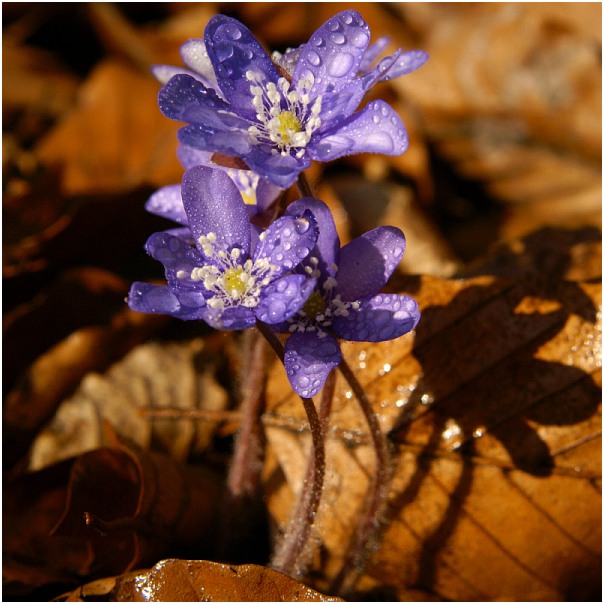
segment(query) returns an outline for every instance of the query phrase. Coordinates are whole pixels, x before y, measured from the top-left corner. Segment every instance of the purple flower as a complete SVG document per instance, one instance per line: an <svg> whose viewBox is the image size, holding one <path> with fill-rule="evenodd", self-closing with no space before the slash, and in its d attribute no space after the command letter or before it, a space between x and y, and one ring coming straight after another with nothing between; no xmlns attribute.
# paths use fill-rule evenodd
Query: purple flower
<svg viewBox="0 0 604 604"><path fill-rule="evenodd" d="M128 299L130 308L142 312L167 314L182 319L202 319L216 329L243 329L253 326L259 320L268 324L283 322L299 310L315 287L315 280L307 275L292 272L316 244L318 232L312 212L304 210L298 215L291 213L276 220L263 232L257 231L250 223L246 207L236 187L224 171L196 165L185 173L182 184L182 196L186 227L152 235L145 246L149 254L164 264L167 285L161 286L138 282L132 285Z"/></svg>
<svg viewBox="0 0 604 604"><path fill-rule="evenodd" d="M180 145L177 150L177 154L182 165L186 170L199 165L222 170L229 176L237 188L243 200L250 215L257 214L267 210L283 191L266 179L261 177L252 171L230 168L215 164L212 160L213 153L196 149L185 145ZM152 194L145 205L145 209L149 212L174 221L185 226L188 224L181 193L181 183L162 187Z"/></svg>
<svg viewBox="0 0 604 604"><path fill-rule="evenodd" d="M185 74L173 76L159 93L159 107L166 116L190 124L178 131L181 142L196 148L242 158L251 169L283 188L289 187L312 160L329 161L348 154L367 152L398 155L407 149L407 135L401 120L388 104L380 100L370 102L362 110L355 112L367 91L377 82L408 73L420 67L427 59L426 53L418 51L396 53L383 59L374 68L370 67L384 46L384 41L369 47L370 30L357 11L347 10L330 19L313 34L308 43L282 57L275 56L276 65L245 25L229 17L218 15L210 19L204 33L204 44L218 89L209 80Z"/></svg>
<svg viewBox="0 0 604 604"><path fill-rule="evenodd" d="M225 170L238 188L251 214L262 212L274 202L283 190L250 170L223 166L214 161L214 153L185 145L180 145L177 151L178 158L186 170L199 164ZM165 84L175 75L186 74L201 82L205 86L211 88L220 95L216 78L203 41L198 39L190 39L182 45L180 51L186 68L168 65L156 65L152 67L152 72L161 83ZM149 212L180 222L185 217L179 184L163 187L151 196L146 206Z"/></svg>
<svg viewBox="0 0 604 604"><path fill-rule="evenodd" d="M320 232L316 247L303 262L303 270L316 281L316 287L297 314L272 328L276 331L291 333L285 345L285 368L292 387L298 395L311 398L321 389L330 371L340 363L342 357L338 340L378 342L396 338L414 329L421 317L415 300L409 296L379 293L400 261L405 250L405 239L403 233L395 227L379 227L363 235L341 248L331 212L323 202L308 197L295 202L288 207L287 213L293 215L310 210L315 217Z"/></svg>

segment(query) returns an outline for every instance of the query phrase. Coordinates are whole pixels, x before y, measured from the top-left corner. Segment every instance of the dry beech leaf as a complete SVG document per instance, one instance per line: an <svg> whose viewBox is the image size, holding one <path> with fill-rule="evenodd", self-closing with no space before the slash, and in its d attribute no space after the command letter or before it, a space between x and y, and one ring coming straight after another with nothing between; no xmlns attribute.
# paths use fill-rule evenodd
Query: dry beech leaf
<svg viewBox="0 0 604 604"><path fill-rule="evenodd" d="M5 530L4 534L5 576L13 578L13 556L18 566L13 583L21 582L23 586L37 584L36 573L40 568L76 585L83 577L95 577L123 572L152 563L175 546L203 548L213 537L217 505L221 490L221 482L213 473L202 467L180 466L165 456L154 453L137 453L124 448L102 448L38 471L17 477L7 483L4 492ZM87 526L83 516L89 514L91 526ZM24 560L19 552L29 552ZM29 567L29 577L21 566Z"/></svg>
<svg viewBox="0 0 604 604"><path fill-rule="evenodd" d="M182 168L176 158L176 132L178 124L163 117L157 107L157 95L160 85L150 74L143 74L117 60L107 59L98 65L81 87L78 105L37 145L36 150L42 162L49 166L58 166L63 172L62 188L66 195L121 191L143 185L159 186L172 182L179 182L182 176Z"/></svg>
<svg viewBox="0 0 604 604"><path fill-rule="evenodd" d="M30 452L30 469L35 470L70 456L74 456L107 444L104 440L105 423L111 425L118 438L143 450L152 448L168 453L173 459L184 462L191 452L200 453L210 444L217 422L188 419L184 416L176 421L154 420L146 415L146 411L168 408L185 412L201 409L215 411L224 410L228 403L228 394L213 378L212 371L211 352L204 352L203 339L182 342L147 343L137 347L108 369L105 374L91 373L85 376L76 392L61 404L51 422L38 434Z"/></svg>
<svg viewBox="0 0 604 604"><path fill-rule="evenodd" d="M25 454L42 425L50 419L60 403L73 392L85 375L92 371L102 371L134 347L144 341L166 324L167 318L159 315L146 315L123 308L105 323L80 327L39 356L19 378L6 397L4 403L4 426L12 445L4 450L5 464L14 463Z"/></svg>
<svg viewBox="0 0 604 604"><path fill-rule="evenodd" d="M530 260L520 255L514 260L529 269L510 277L484 276L456 280L431 277L398 277L391 283L393 290L410 293L418 300L423 314L416 333L382 344L345 343L342 351L366 391L393 447L395 470L382 534L358 587L362 590L384 589L396 592L416 587L447 600L579 600L597 593L600 578L601 466L601 283L559 280L563 273L538 275L530 272ZM374 456L360 410L349 387L339 376L327 444L328 477L317 525L322 552L312 571L318 573L317 589L323 589L338 570L364 500L374 465ZM299 492L311 446L300 401L288 392L283 369L278 366L271 374L265 422L269 449L265 471L269 510L277 524L283 526L291 514L293 493Z"/></svg>
<svg viewBox="0 0 604 604"><path fill-rule="evenodd" d="M590 23L601 23L601 4L584 3L575 15L575 4L481 4L472 6L432 4L426 6L413 3L399 8L410 26L418 29L420 46L430 53L430 61L412 76L395 80L392 85L419 110L428 136L435 142L440 153L452 160L461 174L484 183L491 194L507 202L513 202L505 231L509 235L525 234L537 224L576 226L581 223L598 224L601 217L601 42Z"/></svg>
<svg viewBox="0 0 604 604"><path fill-rule="evenodd" d="M275 602L326 602L344 601L338 598L326 596L287 576L272 569L254 565L245 565L235 566L200 560L188 560L169 559L158 562L151 570L132 573L118 577L97 581L84 586L55 600L73 602L88 601L92 599L105 601L138 602L158 601L171 602L252 602L256 601Z"/></svg>

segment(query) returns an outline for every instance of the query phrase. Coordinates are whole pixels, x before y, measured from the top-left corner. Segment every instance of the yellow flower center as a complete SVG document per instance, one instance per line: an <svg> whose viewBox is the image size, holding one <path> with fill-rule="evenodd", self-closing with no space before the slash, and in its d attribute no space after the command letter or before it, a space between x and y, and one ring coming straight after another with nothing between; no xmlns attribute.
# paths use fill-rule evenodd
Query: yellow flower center
<svg viewBox="0 0 604 604"><path fill-rule="evenodd" d="M223 277L225 290L234 298L240 298L246 293L249 277L240 266L234 268L230 268L225 271Z"/></svg>
<svg viewBox="0 0 604 604"><path fill-rule="evenodd" d="M305 303L302 309L305 314L308 320L314 320L319 314L323 314L326 309L326 304L325 300L321 294L315 291L310 296Z"/></svg>
<svg viewBox="0 0 604 604"><path fill-rule="evenodd" d="M282 111L278 116L278 122L277 131L283 145L288 145L291 141L293 135L301 131L301 123L293 111Z"/></svg>

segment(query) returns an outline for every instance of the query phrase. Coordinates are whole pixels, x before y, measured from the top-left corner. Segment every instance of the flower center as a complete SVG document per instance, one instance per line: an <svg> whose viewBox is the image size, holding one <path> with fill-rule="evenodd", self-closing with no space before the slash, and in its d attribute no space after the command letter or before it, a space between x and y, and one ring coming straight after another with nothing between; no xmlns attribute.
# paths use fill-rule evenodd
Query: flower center
<svg viewBox="0 0 604 604"><path fill-rule="evenodd" d="M306 320L315 320L318 314L323 314L325 311L327 306L324 298L318 291L314 291L307 300L304 305L302 309L306 316Z"/></svg>
<svg viewBox="0 0 604 604"><path fill-rule="evenodd" d="M223 277L225 290L234 298L241 298L245 293L247 288L246 281L249 281L249 276L244 271L242 267L235 268L230 268L225 271Z"/></svg>
<svg viewBox="0 0 604 604"><path fill-rule="evenodd" d="M205 256L210 262L202 267L196 267L191 271L190 278L194 281L201 282L210 295L207 299L207 305L211 308L221 310L231 307L242 306L249 308L253 308L259 305L262 288L269 284L272 276L277 269L265 257L255 261L245 256L240 248L235 247L228 251L219 245L215 233L210 233L199 238L199 242ZM188 277L185 271L179 271L176 277L183 278Z"/></svg>
<svg viewBox="0 0 604 604"><path fill-rule="evenodd" d="M263 75L249 70L245 75L251 83L250 88L253 106L256 110L257 123L250 126L248 132L255 144L269 146L273 154L279 153L286 155L293 151L298 158L303 156L314 131L321 126L321 96L316 97L311 103L309 92L314 82L312 78L304 78L297 82L296 89L290 89L292 84L284 77L280 77L275 85L274 81L265 84Z"/></svg>

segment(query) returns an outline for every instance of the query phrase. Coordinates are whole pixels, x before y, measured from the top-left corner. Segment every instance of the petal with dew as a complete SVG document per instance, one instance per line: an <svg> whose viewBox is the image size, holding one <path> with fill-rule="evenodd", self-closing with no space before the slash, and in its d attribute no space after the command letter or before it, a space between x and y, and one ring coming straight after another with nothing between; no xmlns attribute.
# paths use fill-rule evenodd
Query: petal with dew
<svg viewBox="0 0 604 604"><path fill-rule="evenodd" d="M182 183L182 197L189 224L196 241L202 236L206 236L210 233L214 233L218 244L229 249L235 246L248 254L250 250L250 226L248 214L240 194L234 183L224 171L204 166L196 166L185 172Z"/></svg>
<svg viewBox="0 0 604 604"><path fill-rule="evenodd" d="M314 289L316 281L303 275L296 274L286 276L276 280L263 289L259 303L254 310L257 319L271 325L282 323L297 313L304 304Z"/></svg>
<svg viewBox="0 0 604 604"><path fill-rule="evenodd" d="M216 15L210 19L204 32L204 42L221 90L228 101L239 114L249 119L254 119L257 112L252 103L253 96L250 90L250 82L246 77L247 72L252 71L267 82L277 82L279 76L276 68L265 50L247 27L235 19L222 15Z"/></svg>
<svg viewBox="0 0 604 604"><path fill-rule="evenodd" d="M304 398L310 398L316 395L322 388L331 370L338 366L342 358L341 350L337 341L334 337L328 334L321 338L314 332L297 332L290 335L285 345L284 363L287 375L293 390L300 396Z"/></svg>
<svg viewBox="0 0 604 604"><path fill-rule="evenodd" d="M160 286L147 283L135 282L131 286L127 301L129 307L134 311L146 313L166 314L184 320L197 320L202 318L206 301L199 292L177 292L166 286Z"/></svg>
<svg viewBox="0 0 604 604"><path fill-rule="evenodd" d="M301 215L306 211L310 210L315 218L319 232L319 235L315 246L311 253L312 257L317 258L318 262L317 266L323 278L335 275L335 265L337 265L339 259L340 241L336 228L332 213L328 206L322 201L315 198L305 197L293 202L287 208L286 213L293 216ZM307 259L304 264L311 267L310 259Z"/></svg>
<svg viewBox="0 0 604 604"><path fill-rule="evenodd" d="M345 302L363 297L373 295L380 291L398 265L404 253L406 244L404 235L397 227L383 226L372 230L358 237L343 247L340 251L339 269L337 275L337 291Z"/></svg>
<svg viewBox="0 0 604 604"><path fill-rule="evenodd" d="M414 329L420 319L420 312L416 301L408 296L393 294L379 294L371 298L360 301L358 309L351 308L347 317L341 316L334 317L332 325L333 332L339 338L350 341L379 342L393 339L405 334Z"/></svg>
<svg viewBox="0 0 604 604"><path fill-rule="evenodd" d="M319 234L316 221L311 212L307 210L300 216L284 216L274 221L263 234L254 252L254 260L266 259L274 269L274 278L280 277L300 264L309 254L315 245Z"/></svg>
<svg viewBox="0 0 604 604"><path fill-rule="evenodd" d="M370 103L350 118L319 137L318 142L308 147L308 154L314 159L320 161L329 161L346 155L360 153L378 153L388 155L401 155L408 147L408 138L405 128L400 118L392 108L385 101L378 100Z"/></svg>
<svg viewBox="0 0 604 604"><path fill-rule="evenodd" d="M310 94L312 99L325 93L337 92L356 79L364 55L370 39L370 31L368 26L356 10L346 10L336 15L323 24L310 38L308 42L303 47L293 75L294 82L309 78L314 81Z"/></svg>
<svg viewBox="0 0 604 604"><path fill-rule="evenodd" d="M145 205L145 209L151 213L168 219L183 225L188 225L188 220L185 212L181 194L181 184L176 185L169 185L161 188L151 195Z"/></svg>

